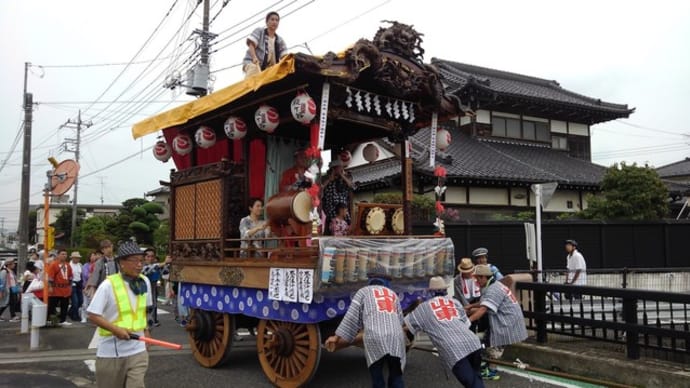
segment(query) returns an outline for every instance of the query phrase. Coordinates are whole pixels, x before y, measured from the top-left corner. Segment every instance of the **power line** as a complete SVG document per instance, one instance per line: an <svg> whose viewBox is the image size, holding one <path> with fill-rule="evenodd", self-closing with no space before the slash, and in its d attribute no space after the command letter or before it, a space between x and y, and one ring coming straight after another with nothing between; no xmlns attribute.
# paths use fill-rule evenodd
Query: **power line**
<svg viewBox="0 0 690 388"><path fill-rule="evenodd" d="M618 119L617 122L636 128L656 132L668 134L678 136L689 137L690 135L690 134L686 133L681 133L670 131L653 128L625 121L621 120L623 119Z"/></svg>
<svg viewBox="0 0 690 388"><path fill-rule="evenodd" d="M345 21L314 37L308 40L308 42L312 42L315 40L319 39L324 36L335 30L340 28L345 25L350 23L367 14L370 13L386 4L391 2L393 0L385 0L377 5Z"/></svg>
<svg viewBox="0 0 690 388"><path fill-rule="evenodd" d="M84 179L85 178L96 174L124 162L132 158L137 156L143 152L153 149L154 146L152 145L125 157L124 158L119 160L99 169L80 176L80 178Z"/></svg>
<svg viewBox="0 0 690 388"><path fill-rule="evenodd" d="M10 148L10 150L0 166L0 172L2 171L13 154L14 153L23 132L24 124L22 120L19 127L16 135Z"/></svg>
<svg viewBox="0 0 690 388"><path fill-rule="evenodd" d="M100 100L112 87L116 83L129 67L136 58L143 50L153 38L178 2L178 0L174 0L173 3L166 13L163 18L159 23L154 30L145 41L129 62L108 86L99 96L96 101ZM90 104L84 111L85 114L94 104ZM159 54L153 59L156 59L161 55Z"/></svg>

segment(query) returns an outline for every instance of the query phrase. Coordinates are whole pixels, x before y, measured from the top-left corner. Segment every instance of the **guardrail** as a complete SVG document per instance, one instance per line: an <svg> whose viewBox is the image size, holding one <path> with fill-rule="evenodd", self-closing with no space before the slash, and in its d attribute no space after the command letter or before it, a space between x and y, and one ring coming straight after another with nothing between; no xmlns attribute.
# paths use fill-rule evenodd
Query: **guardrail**
<svg viewBox="0 0 690 388"><path fill-rule="evenodd" d="M587 269L587 286L650 290L673 292L690 292L690 268L686 267L668 268L637 268ZM563 284L565 280L566 269L547 269L542 271L516 270L516 273L531 273L535 282L541 274L541 281L547 283L556 283Z"/></svg>
<svg viewBox="0 0 690 388"><path fill-rule="evenodd" d="M680 355L690 356L690 294L611 288L542 283L517 282L516 287L521 298L528 329L535 330L537 335L537 342L546 343L548 333L607 341L625 345L627 357L631 359L640 359L640 348L649 348Z"/></svg>

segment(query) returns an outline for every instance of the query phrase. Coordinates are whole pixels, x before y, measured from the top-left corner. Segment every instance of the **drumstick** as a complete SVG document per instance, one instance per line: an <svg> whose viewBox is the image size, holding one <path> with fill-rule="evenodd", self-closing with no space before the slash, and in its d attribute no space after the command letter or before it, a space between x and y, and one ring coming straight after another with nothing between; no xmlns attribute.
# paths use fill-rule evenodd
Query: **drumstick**
<svg viewBox="0 0 690 388"><path fill-rule="evenodd" d="M183 345L164 341L137 335L138 334L130 334L130 339L137 340L144 342L151 345L155 345L172 349L177 350L181 350Z"/></svg>

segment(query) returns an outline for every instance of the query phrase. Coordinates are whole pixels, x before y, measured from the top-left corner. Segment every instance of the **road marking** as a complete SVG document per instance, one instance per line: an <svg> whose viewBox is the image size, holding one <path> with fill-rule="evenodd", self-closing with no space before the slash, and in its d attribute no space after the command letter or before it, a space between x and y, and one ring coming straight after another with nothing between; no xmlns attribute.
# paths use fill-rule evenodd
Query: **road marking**
<svg viewBox="0 0 690 388"><path fill-rule="evenodd" d="M531 381L536 381L550 384L566 388L598 387L601 386L586 383L578 382L573 381L572 383L563 382L562 378L557 379L555 378L550 378L544 375L538 375L533 372L524 372L516 369L504 367L498 367L499 371L505 373L514 375L528 379Z"/></svg>

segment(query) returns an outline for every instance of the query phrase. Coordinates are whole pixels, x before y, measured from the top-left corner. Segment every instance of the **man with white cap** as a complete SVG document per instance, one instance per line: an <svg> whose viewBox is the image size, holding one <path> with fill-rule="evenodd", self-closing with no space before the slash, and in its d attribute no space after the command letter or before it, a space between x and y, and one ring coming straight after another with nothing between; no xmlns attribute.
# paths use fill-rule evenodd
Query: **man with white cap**
<svg viewBox="0 0 690 388"><path fill-rule="evenodd" d="M363 329L364 333L363 341L367 363L372 380L372 386L376 388L380 387L401 388L405 386L402 375L406 360L405 335L402 328L403 320L402 310L399 298L393 290L389 288L390 277L382 266L378 266L368 273L369 285L362 288L355 293L348 310L333 336L329 337L325 343L326 350L333 351L337 348L351 344L356 339L359 332ZM384 363L388 368L389 376L387 385L383 373Z"/></svg>
<svg viewBox="0 0 690 388"><path fill-rule="evenodd" d="M406 328L414 335L420 331L425 332L438 350L441 359L465 388L480 388L484 387L479 371L481 359L481 344L479 339L469 328L469 320L461 304L456 300L447 296L447 285L442 277L432 277L429 283L429 290L435 297L421 304L404 318Z"/></svg>
<svg viewBox="0 0 690 388"><path fill-rule="evenodd" d="M464 306L477 302L481 295L481 288L473 275L475 266L470 258L462 258L460 263L457 267L459 274L454 279L454 297Z"/></svg>
<svg viewBox="0 0 690 388"><path fill-rule="evenodd" d="M480 286L484 287L478 307L471 309L469 319L473 322L477 321L488 313L489 319L489 328L484 337L484 342L487 347L487 355L493 359L500 359L503 353L504 346L523 341L528 338L521 306L509 288L497 281L487 287L489 280L495 276L488 264L475 265L475 276ZM486 379L495 380L499 378L496 369L489 366L482 371L482 377Z"/></svg>

